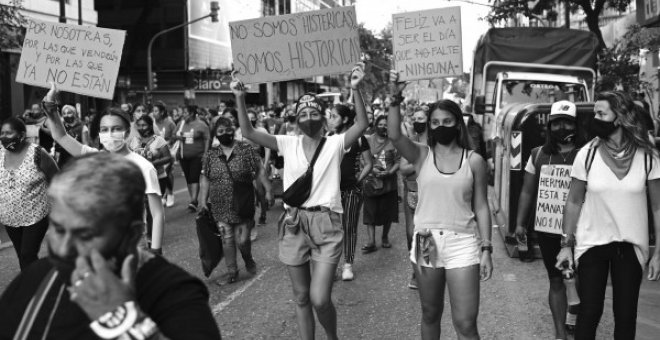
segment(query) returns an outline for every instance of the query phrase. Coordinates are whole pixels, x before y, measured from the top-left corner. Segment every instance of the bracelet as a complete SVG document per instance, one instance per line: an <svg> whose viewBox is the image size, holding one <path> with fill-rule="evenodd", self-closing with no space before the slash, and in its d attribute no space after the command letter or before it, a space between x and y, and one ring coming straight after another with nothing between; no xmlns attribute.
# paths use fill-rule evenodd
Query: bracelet
<svg viewBox="0 0 660 340"><path fill-rule="evenodd" d="M571 248L575 247L575 235L573 234L562 234L561 240L560 243L560 247L563 248L569 247Z"/></svg>
<svg viewBox="0 0 660 340"><path fill-rule="evenodd" d="M481 249L482 253L486 251L490 252L492 255L493 251L493 247L492 245L488 245L486 246L482 246Z"/></svg>
<svg viewBox="0 0 660 340"><path fill-rule="evenodd" d="M138 317L138 311L133 301L129 301L117 307L114 311L106 313L90 324L90 326L96 335L103 339L113 339L118 337L127 332L130 328L134 326Z"/></svg>
<svg viewBox="0 0 660 340"><path fill-rule="evenodd" d="M492 246L492 244L491 240L489 240L483 239L481 242L481 246Z"/></svg>
<svg viewBox="0 0 660 340"><path fill-rule="evenodd" d="M392 101L390 102L390 106L399 106L405 99L400 93L392 96Z"/></svg>
<svg viewBox="0 0 660 340"><path fill-rule="evenodd" d="M138 322L136 322L134 326L130 328L126 334L128 335L130 340L143 340L148 339L157 333L159 330L156 324L153 320L148 317L144 317L143 319Z"/></svg>

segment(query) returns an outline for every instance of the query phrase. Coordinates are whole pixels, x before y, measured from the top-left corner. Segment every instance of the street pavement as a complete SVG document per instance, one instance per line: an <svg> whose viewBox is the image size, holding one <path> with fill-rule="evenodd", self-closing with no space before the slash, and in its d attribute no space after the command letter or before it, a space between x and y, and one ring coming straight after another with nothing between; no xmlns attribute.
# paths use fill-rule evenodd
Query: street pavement
<svg viewBox="0 0 660 340"><path fill-rule="evenodd" d="M210 294L210 304L224 339L293 339L298 337L291 288L285 267L277 259L276 221L282 209L280 200L268 213L267 225L257 227L258 239L253 244L253 254L258 265L258 273L253 276L247 273L239 255L240 280L233 284L217 285L223 279L226 267L223 261L208 279L203 276L198 255L198 243L195 232L194 215L186 210L188 195L182 178L177 176L175 188L176 193L176 206L166 209L166 226L163 251L166 258L202 279L207 284ZM389 249L380 248L374 253L362 255L358 250L366 241L365 228L361 226L359 232L358 249L354 266L356 277L352 282L336 281L332 296L338 312L339 337L345 339L419 339L419 326L421 313L417 291L408 289L407 284L412 270L408 261L404 225L394 224L389 238L393 246ZM494 254L494 271L492 279L482 284L479 329L482 339L554 339L552 322L547 302L547 280L542 261L523 263L507 256L500 234L493 228ZM660 332L660 283L644 279L640 295L637 339L658 339ZM0 292L19 271L13 247L0 250ZM605 310L599 329L598 339L612 338L613 327L611 290L608 286ZM442 325L442 339L457 339L451 323L450 306L446 297ZM317 324L317 334L321 340L325 338L321 326ZM377 240L380 240L381 228L377 228ZM41 255L46 256L43 246Z"/></svg>

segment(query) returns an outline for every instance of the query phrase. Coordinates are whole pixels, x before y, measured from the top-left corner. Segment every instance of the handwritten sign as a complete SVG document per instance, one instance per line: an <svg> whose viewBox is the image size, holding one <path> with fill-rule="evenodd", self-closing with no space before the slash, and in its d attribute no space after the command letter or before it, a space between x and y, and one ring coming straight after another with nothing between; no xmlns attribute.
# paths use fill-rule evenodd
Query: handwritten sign
<svg viewBox="0 0 660 340"><path fill-rule="evenodd" d="M535 222L535 230L539 232L543 232L555 234L562 234L562 222L565 203L567 199L571 180L570 175L571 169L571 165L543 165L541 169L539 181Z"/></svg>
<svg viewBox="0 0 660 340"><path fill-rule="evenodd" d="M112 99L117 78L125 36L125 32L120 30L46 22L31 19L27 22L26 33L16 77L16 82L48 88L51 81L56 83L57 87L61 90L99 98Z"/></svg>
<svg viewBox="0 0 660 340"><path fill-rule="evenodd" d="M358 34L358 24L354 7L338 7L324 10L268 17L250 20L230 22L230 34L234 67L238 72L239 78L245 83L258 83L289 80L348 72L360 60L361 52Z"/></svg>
<svg viewBox="0 0 660 340"><path fill-rule="evenodd" d="M460 7L449 7L439 9L393 14L393 47L395 66L400 75L400 80L412 80L459 76L463 74L462 61L462 44Z"/></svg>

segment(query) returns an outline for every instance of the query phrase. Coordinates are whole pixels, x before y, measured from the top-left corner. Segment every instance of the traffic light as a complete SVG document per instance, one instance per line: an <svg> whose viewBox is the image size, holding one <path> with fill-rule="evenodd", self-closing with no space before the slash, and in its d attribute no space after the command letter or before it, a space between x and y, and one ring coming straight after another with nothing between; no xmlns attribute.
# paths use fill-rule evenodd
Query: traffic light
<svg viewBox="0 0 660 340"><path fill-rule="evenodd" d="M218 22L218 12L220 8L218 2L219 1L211 1L211 11L210 15L212 20L212 22Z"/></svg>
<svg viewBox="0 0 660 340"><path fill-rule="evenodd" d="M152 84L152 89L156 89L158 86L158 82L157 84L158 79L157 78L157 74L156 72L152 72L151 74Z"/></svg>

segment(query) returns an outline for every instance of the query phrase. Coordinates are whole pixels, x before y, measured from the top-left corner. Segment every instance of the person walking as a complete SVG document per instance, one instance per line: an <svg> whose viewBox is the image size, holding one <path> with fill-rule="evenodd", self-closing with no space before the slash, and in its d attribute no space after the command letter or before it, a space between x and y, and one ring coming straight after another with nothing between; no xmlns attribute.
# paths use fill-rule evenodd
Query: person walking
<svg viewBox="0 0 660 340"><path fill-rule="evenodd" d="M556 268L561 269L566 262L570 267L577 266L580 305L575 332L575 339L594 339L603 312L606 288L610 276L613 296L614 328L614 339L635 339L638 299L644 269L648 262L648 280L660 280L660 240L656 237L654 254L649 254L648 209L652 209L653 222L656 236L660 231L660 159L634 103L628 94L618 91L598 93L594 108L595 117L589 126L595 138L578 152L572 167L570 189L564 210L561 249L557 257Z"/></svg>
<svg viewBox="0 0 660 340"><path fill-rule="evenodd" d="M48 227L48 215L50 211L50 203L47 197L47 188L48 184L58 170L57 164L43 148L36 144L29 142L26 138L26 125L18 118L10 117L3 122L0 128L0 189L0 224L4 225L8 235L13 244L18 258L20 269L23 270L38 259L38 253Z"/></svg>
<svg viewBox="0 0 660 340"><path fill-rule="evenodd" d="M366 137L371 149L374 164L364 184L365 190L365 200L363 212L363 222L367 227L368 242L362 248L362 254L372 253L377 250L375 239L375 228L379 225L383 226L381 240L383 248L392 248L388 238L392 223L398 223L399 208L398 203L398 193L397 172L399 168L399 156L392 142L388 139L387 116L383 115L376 117L375 124L376 130L374 134Z"/></svg>
<svg viewBox="0 0 660 340"><path fill-rule="evenodd" d="M565 180L570 183L570 171L577 153L576 143L576 105L570 101L562 100L552 104L546 130L546 141L544 145L537 147L532 150L525 168L525 175L518 206L516 234L518 239L529 240L527 236L529 232L535 231L549 281L548 301L554 323L556 339L567 339L567 325L575 327L575 314L569 314L566 290L563 280L562 271L555 267L556 258L560 250L560 234L555 234L535 229L537 199L539 192L539 182L542 174L555 169L569 170L557 173L565 173ZM559 196L559 200L565 199Z"/></svg>
<svg viewBox="0 0 660 340"><path fill-rule="evenodd" d="M178 131L175 138L179 140L180 144L177 157L178 158L185 177L190 198L190 202L187 208L192 212L197 211L199 188L199 181L202 165L202 156L207 152L210 145L210 134L208 125L197 117L198 113L198 107L193 105L187 108L184 112L183 119L179 124Z"/></svg>
<svg viewBox="0 0 660 340"><path fill-rule="evenodd" d="M168 115L165 104L161 101L157 101L154 105L152 109L151 115L154 121L154 130L157 135L161 137L167 142L170 149L170 155L172 154L171 149L176 140L175 138L176 125ZM171 207L175 204L173 191L174 179L173 175L174 157L170 157L170 162L164 166L166 175L165 190L162 190L164 199L164 205L167 207Z"/></svg>
<svg viewBox="0 0 660 340"><path fill-rule="evenodd" d="M488 280L492 275L490 211L487 200L487 167L484 159L469 148L468 134L460 107L450 100L442 100L429 107L430 116L427 127L429 136L427 143L416 143L402 135L401 130L399 105L404 100L401 94L406 84L400 82L397 71L391 71L394 98L391 102L388 117L388 136L398 151L412 164L417 175L418 191L418 201L414 219L415 230L410 259L414 264L422 309L421 336L424 340L440 338L440 324L444 302L444 292L447 285L452 311L452 320L459 339L479 339L477 317L479 312L480 280Z"/></svg>
<svg viewBox="0 0 660 340"><path fill-rule="evenodd" d="M66 132L79 142L88 146L90 141L89 133L89 129L82 123L75 107L70 105L63 105L61 112L64 125ZM55 158L59 168L61 168L72 156L58 144L56 142L54 146L55 154Z"/></svg>
<svg viewBox="0 0 660 340"><path fill-rule="evenodd" d="M281 154L284 158L283 179L285 191L293 186L300 195L291 197L291 202L307 198L302 202L295 202L295 206L286 205L280 229L279 258L287 267L293 288L299 333L302 339L313 339L315 331L314 309L328 339L337 339L337 314L331 299L332 288L336 269L341 255L343 236L341 221L342 209L340 187L341 161L349 146L356 142L368 125L361 93L357 89L364 76L364 64L358 64L351 72L351 87L356 90L356 123L344 133L336 136L324 137L322 129L325 123L324 108L314 94L305 94L298 99L296 106L299 127L303 135L297 136L272 135L256 131L249 122L245 106L245 89L240 80L234 79L231 84L238 106L240 126L244 137Z"/></svg>
<svg viewBox="0 0 660 340"><path fill-rule="evenodd" d="M251 253L250 229L254 227L255 203L255 197L253 185L254 180L260 180L265 189L265 197L272 202L272 196L270 184L267 180L261 159L252 146L235 140L235 127L229 119L219 116L212 131L214 138L218 140L218 146L212 148L204 154L202 161L202 172L200 178L199 213L205 210L210 210L218 226L222 238L224 255L228 271L227 283L233 283L237 281L239 271L237 265L236 252L237 244L245 263L246 270L252 274L256 274L257 268Z"/></svg>
<svg viewBox="0 0 660 340"><path fill-rule="evenodd" d="M357 142L353 144L345 155L341 163L341 177L340 186L343 210L342 219L342 224L344 235L344 263L341 276L342 280L349 281L354 280L354 273L353 266L357 242L359 215L363 201L363 196L361 186L373 166L373 161L368 141L361 135ZM331 109L328 120L328 126L333 134L343 134L354 124L356 113L345 105L337 104ZM361 163L365 163L361 170Z"/></svg>

